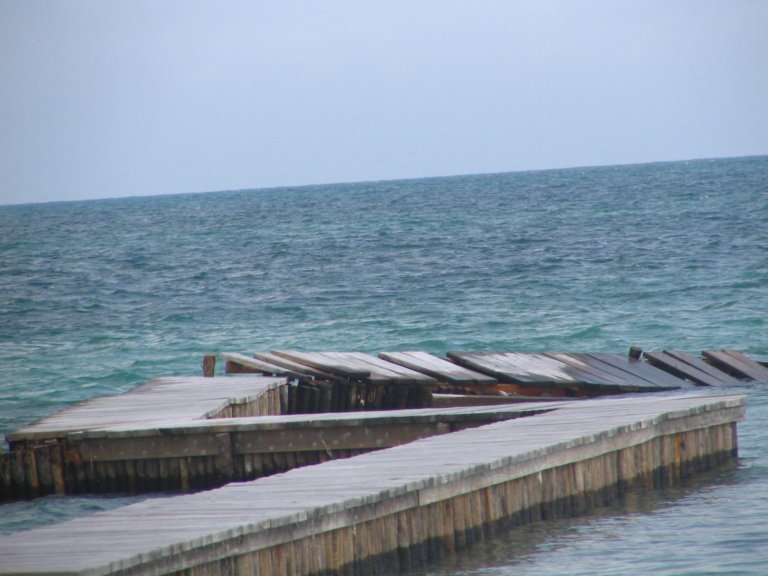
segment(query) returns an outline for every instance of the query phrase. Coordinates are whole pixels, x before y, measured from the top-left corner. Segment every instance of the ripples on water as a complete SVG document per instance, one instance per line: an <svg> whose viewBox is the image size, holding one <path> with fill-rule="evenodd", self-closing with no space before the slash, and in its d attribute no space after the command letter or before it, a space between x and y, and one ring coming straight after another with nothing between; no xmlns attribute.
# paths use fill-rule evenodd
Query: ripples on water
<svg viewBox="0 0 768 576"><path fill-rule="evenodd" d="M128 390L143 380L163 374L197 374L203 353L228 349L244 352L281 347L345 350L421 349L440 354L456 349L559 350L624 352L631 343L654 349L673 347L697 352L706 347L732 347L768 360L765 313L768 303L768 157L445 178L36 205L0 207L0 434L85 398ZM576 522L562 532L564 550L576 549L570 536L596 539L603 522L651 522L657 526L663 513L650 513ZM732 486L742 501L755 498L738 473ZM30 517L46 518L45 504ZM720 529L713 526L707 534L716 539Z"/></svg>

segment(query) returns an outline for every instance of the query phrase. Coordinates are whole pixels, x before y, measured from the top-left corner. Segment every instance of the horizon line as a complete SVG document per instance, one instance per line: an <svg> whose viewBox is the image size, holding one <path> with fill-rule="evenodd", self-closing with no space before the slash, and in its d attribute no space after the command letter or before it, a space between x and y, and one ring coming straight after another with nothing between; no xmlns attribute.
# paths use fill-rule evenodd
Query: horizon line
<svg viewBox="0 0 768 576"><path fill-rule="evenodd" d="M468 177L491 176L510 174L522 174L536 172L549 172L569 170L624 167L679 163L684 162L696 162L726 160L732 160L767 157L768 154L750 154L742 156L709 157L691 158L672 160L663 160L609 164L594 164L574 165L544 168L512 170L493 172L477 172L393 178L322 182L306 184L291 184L221 189L215 190L203 190L179 192L170 192L155 194L131 194L93 198L50 200L45 200L29 202L14 202L6 203L0 202L0 207L19 207L37 205L134 199L172 196L181 196L253 191L269 191L285 189L297 190L307 188L326 186L346 186L368 184L378 184L390 182L401 182Z"/></svg>

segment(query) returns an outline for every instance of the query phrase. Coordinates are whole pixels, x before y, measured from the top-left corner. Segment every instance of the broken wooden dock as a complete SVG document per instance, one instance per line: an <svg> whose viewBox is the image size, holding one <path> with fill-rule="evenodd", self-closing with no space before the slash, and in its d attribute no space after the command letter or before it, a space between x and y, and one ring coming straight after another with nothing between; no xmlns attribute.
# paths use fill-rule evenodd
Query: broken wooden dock
<svg viewBox="0 0 768 576"><path fill-rule="evenodd" d="M92 399L25 427L7 436L9 451L0 455L0 501L52 494L136 492L203 489L279 473L296 467L354 455L444 432L513 416L514 410L503 409L503 403L636 392L655 392L709 386L734 386L747 378L768 380L768 368L733 350L707 350L700 359L681 351L644 352L633 347L629 355L572 353L453 352L442 358L419 351L382 352L378 356L357 352L308 352L281 350L253 354L222 353L228 372L239 374L237 378L168 377L151 380L127 394ZM390 415L326 416L309 420L285 418L281 423L241 420L256 416L363 412L390 410ZM449 407L498 406L497 410L448 413ZM433 406L440 411L413 412Z"/></svg>
<svg viewBox="0 0 768 576"><path fill-rule="evenodd" d="M0 574L183 574L188 576L235 574L378 574L410 569L441 558L511 526L563 516L573 516L613 500L631 488L647 489L671 485L690 475L729 460L737 454L736 422L743 418L746 400L739 394L688 392L577 400L564 400L483 409L490 412L517 411L518 416L447 434L434 435L397 446L198 493L158 498L58 524L0 537ZM187 420L171 418L167 425L145 423L145 431L186 430L190 423L205 423L212 432L230 435L237 421L253 426L280 426L280 418L304 418L307 423L321 416L309 416ZM96 428L82 432L84 440L96 433L101 440L117 436L95 417ZM123 434L133 430L137 422L124 422ZM431 409L416 410L426 419ZM364 413L378 419L386 413Z"/></svg>
<svg viewBox="0 0 768 576"><path fill-rule="evenodd" d="M515 524L583 512L634 488L663 487L737 456L736 422L743 418L745 403L743 395L691 392L768 380L768 368L733 350L706 350L700 357L674 350L651 352L633 348L629 355L570 353L454 352L442 358L424 352L400 351L379 353L275 351L252 354L221 353L231 377L159 377L126 394L92 399L20 429L7 437L9 450L0 455L0 500L35 497L43 494L207 491L152 500L52 526L0 538L0 573L101 574L190 574L260 573L303 574L381 573L414 568ZM210 375L215 362L209 357L204 364Z"/></svg>
<svg viewBox="0 0 768 576"><path fill-rule="evenodd" d="M227 373L255 373L294 377L299 382L333 382L337 384L395 388L399 393L388 392L388 396L400 401L389 401L388 407L412 407L430 404L425 390L464 394L551 397L586 397L635 392L655 392L709 386L732 386L747 380L768 381L768 369L740 352L729 350L705 350L700 359L684 351L666 350L660 352L646 351L633 347L628 355L599 353L449 352L444 359L422 351L380 352L378 356L357 352L304 352L288 350L255 353L251 356L238 353L222 353ZM404 387L412 391L406 394Z"/></svg>

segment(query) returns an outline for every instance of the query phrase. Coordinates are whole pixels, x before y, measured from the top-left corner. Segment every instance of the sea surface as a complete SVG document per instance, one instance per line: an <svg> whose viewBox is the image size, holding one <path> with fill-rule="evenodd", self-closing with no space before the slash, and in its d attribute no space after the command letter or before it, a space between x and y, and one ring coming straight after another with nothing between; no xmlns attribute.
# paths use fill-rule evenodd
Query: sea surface
<svg viewBox="0 0 768 576"><path fill-rule="evenodd" d="M631 344L650 349L677 348L697 353L706 348L734 348L768 361L768 157L755 157L211 193L134 198L77 202L0 206L0 434L94 396L127 391L147 379L162 375L196 375L205 352L287 349L369 351L419 349L441 355L450 350L575 351L625 352ZM768 382L739 386L748 397L748 418L740 426L740 459L676 489L636 495L577 519L532 524L415 574L465 575L768 574ZM49 497L0 506L0 533L22 530L125 504L137 498Z"/></svg>

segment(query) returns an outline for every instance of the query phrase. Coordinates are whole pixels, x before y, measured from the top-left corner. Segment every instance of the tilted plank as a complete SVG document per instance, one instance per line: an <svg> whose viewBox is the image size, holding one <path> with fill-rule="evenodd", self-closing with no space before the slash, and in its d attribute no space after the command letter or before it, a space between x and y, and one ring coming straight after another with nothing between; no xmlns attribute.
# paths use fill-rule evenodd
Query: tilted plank
<svg viewBox="0 0 768 576"><path fill-rule="evenodd" d="M737 385L741 383L740 380L723 371L720 370L703 360L683 351L677 350L665 350L664 352L679 360L697 368L702 371L722 381L724 385Z"/></svg>
<svg viewBox="0 0 768 576"><path fill-rule="evenodd" d="M352 358L361 361L367 365L371 366L371 372L393 373L404 382L419 384L431 385L437 382L433 377L417 371L385 360L372 355L360 352L348 352L343 354L345 358Z"/></svg>
<svg viewBox="0 0 768 576"><path fill-rule="evenodd" d="M635 389L650 388L657 388L657 384L651 376L643 375L627 370L627 359L620 355L609 354L605 355L598 353L572 353L571 355L581 360L593 368L605 371L607 373L612 375L617 381L624 382L629 386Z"/></svg>
<svg viewBox="0 0 768 576"><path fill-rule="evenodd" d="M649 363L676 376L689 380L699 385L708 386L717 386L728 385L732 379L726 374L720 373L726 380L704 371L693 365L679 359L667 351L657 352L644 351L643 356Z"/></svg>
<svg viewBox="0 0 768 576"><path fill-rule="evenodd" d="M637 379L633 379L625 372L613 368L605 364L600 363L590 362L591 359L585 354L573 353L546 353L546 355L591 375L608 386L634 390L643 384L638 383Z"/></svg>
<svg viewBox="0 0 768 576"><path fill-rule="evenodd" d="M511 382L521 384L540 386L564 386L568 387L588 383L585 381L596 382L593 378L542 354L533 354L510 352L449 352L448 356L460 364L492 375L503 382Z"/></svg>
<svg viewBox="0 0 768 576"><path fill-rule="evenodd" d="M301 362L337 374L341 374L362 379L379 384L399 384L408 385L412 384L429 385L436 383L435 379L426 375L361 352L302 352L291 350L278 350L273 353L297 362Z"/></svg>
<svg viewBox="0 0 768 576"><path fill-rule="evenodd" d="M694 385L669 373L659 369L645 362L628 358L622 355L606 353L590 353L589 356L594 359L622 370L635 377L648 383L648 387L652 386L661 389L692 388Z"/></svg>
<svg viewBox="0 0 768 576"><path fill-rule="evenodd" d="M588 366L581 362L557 358L555 354L531 353L519 354L515 354L516 362L523 366L530 366L532 370L541 370L544 375L551 370L556 370L561 372L571 379L574 384L583 385L587 385L590 387L616 386L617 382L601 371L592 369Z"/></svg>
<svg viewBox="0 0 768 576"><path fill-rule="evenodd" d="M405 351L403 352L381 352L379 356L388 361L426 374L435 378L439 381L449 382L455 384L473 386L492 385L497 383L496 378L465 368L447 360L434 356L425 352L415 351Z"/></svg>
<svg viewBox="0 0 768 576"><path fill-rule="evenodd" d="M715 366L739 377L768 382L768 368L764 367L753 360L746 355L736 350L703 350L702 355Z"/></svg>
<svg viewBox="0 0 768 576"><path fill-rule="evenodd" d="M309 376L321 379L335 380L339 378L326 370L322 370L278 355L271 352L256 352L253 356L257 359L283 367L304 376Z"/></svg>
<svg viewBox="0 0 768 576"><path fill-rule="evenodd" d="M519 369L527 369L532 373L537 370L542 378L552 377L553 373L561 378L560 383L565 382L572 386L595 390L613 390L636 391L656 384L650 380L639 380L636 376L608 365L603 362L597 362L589 354L560 354L556 353L538 354L504 353L500 360L508 363Z"/></svg>
<svg viewBox="0 0 768 576"><path fill-rule="evenodd" d="M488 352L448 352L448 357L453 361L460 365L479 372L491 375L503 383L510 383L534 386L543 388L551 387L553 383L543 383L539 378L526 373L521 373L506 362L502 361L498 353Z"/></svg>
<svg viewBox="0 0 768 576"><path fill-rule="evenodd" d="M318 371L338 376L349 379L370 379L370 371L364 367L351 365L348 363L342 363L325 353L303 352L292 350L273 350L272 355L286 361Z"/></svg>
<svg viewBox="0 0 768 576"><path fill-rule="evenodd" d="M227 363L228 370L229 368L229 363L233 363L243 367L249 369L262 373L276 375L295 375L296 373L284 367L238 353L227 352L223 352L219 354Z"/></svg>
<svg viewBox="0 0 768 576"><path fill-rule="evenodd" d="M643 351L643 358L650 364L656 367L680 378L688 380L698 385L707 386L717 386L720 384L719 380L715 379L687 364L663 352Z"/></svg>

